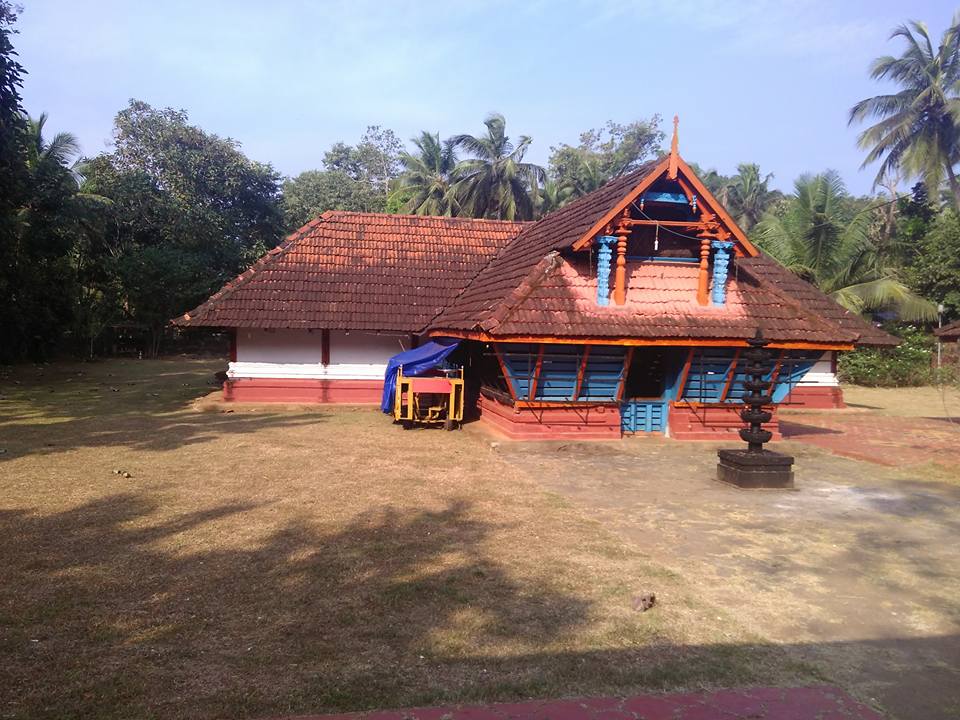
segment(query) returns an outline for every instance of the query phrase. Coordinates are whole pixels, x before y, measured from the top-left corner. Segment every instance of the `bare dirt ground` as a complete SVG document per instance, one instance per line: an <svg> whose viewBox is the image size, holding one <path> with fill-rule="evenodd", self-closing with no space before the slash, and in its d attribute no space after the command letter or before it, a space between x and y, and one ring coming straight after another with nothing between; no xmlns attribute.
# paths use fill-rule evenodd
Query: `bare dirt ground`
<svg viewBox="0 0 960 720"><path fill-rule="evenodd" d="M934 415L928 402L919 402L907 391L854 390L847 399L871 407L853 411L787 414L792 421L832 429L849 422L857 431L843 430L847 450L860 451L872 428L886 431L893 420L906 430L886 436L882 464L847 459L797 441L781 442L778 448L796 455L797 491L743 491L714 482L716 444L683 444L649 436L608 444L502 443L500 455L535 474L545 488L573 502L635 546L693 583L701 597L723 605L752 631L779 644L798 660L816 665L864 699L876 701L902 719L960 717L960 467L957 463L960 427L933 420L942 433L935 448L917 447L913 412Z"/></svg>
<svg viewBox="0 0 960 720"><path fill-rule="evenodd" d="M216 361L111 362L14 368L0 376L0 718L236 718L541 697L638 693L651 690L808 683L823 677L749 629L723 599L700 596L686 580L555 494L546 492L519 464L494 453L482 432L404 431L371 407L220 407L193 401L208 393ZM656 590L660 603L650 612L636 612L633 598L647 590Z"/></svg>
<svg viewBox="0 0 960 720"><path fill-rule="evenodd" d="M839 457L803 443L785 443L798 457L798 493L747 493L713 483L714 446L646 438L595 444L497 443L476 424L459 433L404 431L371 408L221 406L202 399L220 363L179 360L20 367L0 375L0 718L234 718L539 697L626 694L655 690L839 682L864 699L876 699L902 718L953 718L959 714L958 483L948 464L891 467ZM650 590L658 596L653 611L636 612L635 597ZM857 412L890 418L877 402Z"/></svg>

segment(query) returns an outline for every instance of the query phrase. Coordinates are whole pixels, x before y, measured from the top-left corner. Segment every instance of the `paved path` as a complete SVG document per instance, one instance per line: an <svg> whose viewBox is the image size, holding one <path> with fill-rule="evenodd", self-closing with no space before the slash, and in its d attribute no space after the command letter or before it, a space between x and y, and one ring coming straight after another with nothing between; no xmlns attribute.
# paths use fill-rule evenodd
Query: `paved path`
<svg viewBox="0 0 960 720"><path fill-rule="evenodd" d="M780 428L785 439L800 441L817 446L839 455L893 467L916 464L935 463L948 468L960 467L958 463L960 439L960 419L903 417L884 416L871 413L783 413L780 419Z"/></svg>
<svg viewBox="0 0 960 720"><path fill-rule="evenodd" d="M608 697L425 708L320 716L302 717L297 720L430 720L736 720L881 720L882 716L866 706L855 701L842 691L830 685L799 688L756 688L705 693L692 693L636 696L625 698Z"/></svg>
<svg viewBox="0 0 960 720"><path fill-rule="evenodd" d="M504 443L497 451L527 470L546 488L569 500L682 577L705 599L733 610L746 628L799 661L827 670L826 677L879 704L903 720L956 720L960 715L960 553L956 540L960 531L960 484L927 479L926 471L895 468L838 457L793 441L778 444L796 455L797 491L743 491L716 482L716 446L646 437L615 443Z"/></svg>

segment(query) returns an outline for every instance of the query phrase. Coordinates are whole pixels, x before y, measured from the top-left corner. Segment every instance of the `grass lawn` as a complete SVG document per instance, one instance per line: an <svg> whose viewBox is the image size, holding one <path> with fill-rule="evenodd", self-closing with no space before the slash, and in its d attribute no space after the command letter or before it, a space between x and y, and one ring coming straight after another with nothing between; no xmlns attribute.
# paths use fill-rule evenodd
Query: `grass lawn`
<svg viewBox="0 0 960 720"><path fill-rule="evenodd" d="M192 401L207 394L218 362L170 360L17 367L0 379L0 718L233 718L437 703L812 680L817 671L749 631L721 596L704 594L564 498L536 483L536 472L492 450L487 436L475 425L460 433L404 431L370 408L198 408ZM659 604L648 613L634 611L634 596L655 591Z"/></svg>

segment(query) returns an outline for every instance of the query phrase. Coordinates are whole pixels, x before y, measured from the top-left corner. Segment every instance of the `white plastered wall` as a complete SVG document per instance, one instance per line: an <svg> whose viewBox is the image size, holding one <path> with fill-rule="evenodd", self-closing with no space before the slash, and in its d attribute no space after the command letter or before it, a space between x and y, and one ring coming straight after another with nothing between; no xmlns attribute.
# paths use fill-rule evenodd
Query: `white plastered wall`
<svg viewBox="0 0 960 720"><path fill-rule="evenodd" d="M322 334L320 330L283 330L237 329L237 361L229 363L228 378L277 378L367 380L382 380L390 357L410 347L410 335L382 334L358 331L330 331L330 364L322 365Z"/></svg>
<svg viewBox="0 0 960 720"><path fill-rule="evenodd" d="M834 351L826 351L820 358L800 380L796 387L838 387L839 383L836 375L833 371L833 363Z"/></svg>

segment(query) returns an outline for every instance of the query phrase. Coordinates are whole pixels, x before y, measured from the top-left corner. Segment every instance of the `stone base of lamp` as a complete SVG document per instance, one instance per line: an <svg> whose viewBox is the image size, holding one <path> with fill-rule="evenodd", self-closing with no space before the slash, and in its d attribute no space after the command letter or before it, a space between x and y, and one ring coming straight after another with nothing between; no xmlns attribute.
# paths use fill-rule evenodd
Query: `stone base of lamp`
<svg viewBox="0 0 960 720"><path fill-rule="evenodd" d="M717 479L721 481L742 488L769 488L792 489L794 485L794 474L792 468L794 457L769 450L754 451L735 449L723 449L718 451Z"/></svg>

